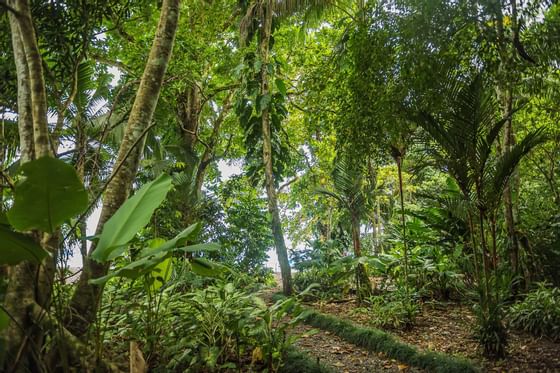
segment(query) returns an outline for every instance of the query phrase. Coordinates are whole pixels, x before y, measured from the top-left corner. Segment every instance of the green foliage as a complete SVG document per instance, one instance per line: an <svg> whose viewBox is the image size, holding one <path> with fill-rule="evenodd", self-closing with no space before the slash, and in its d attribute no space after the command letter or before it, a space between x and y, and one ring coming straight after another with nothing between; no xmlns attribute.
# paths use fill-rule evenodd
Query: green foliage
<svg viewBox="0 0 560 373"><path fill-rule="evenodd" d="M100 262L110 261L120 255L126 249L126 245L137 233L141 229L148 223L154 211L162 202L170 189L172 185L172 178L163 174L153 181L146 184L124 203L118 210L105 224L95 249L91 256L94 259Z"/></svg>
<svg viewBox="0 0 560 373"><path fill-rule="evenodd" d="M220 185L216 192L216 197L207 196L203 202L204 207L201 215L205 223L205 228L202 234L205 239L220 243L222 249L209 255L211 259L227 265L238 272L249 274L263 281L270 271L264 267L268 257L267 252L273 248L274 244L268 216L266 199L259 195L259 190L251 186L246 176L235 176Z"/></svg>
<svg viewBox="0 0 560 373"><path fill-rule="evenodd" d="M369 322L372 326L379 327L401 329L409 328L414 325L416 317L420 312L420 307L416 296L409 294L401 290L397 290L396 292L383 295L369 297L366 301L368 308L358 308L356 312L364 313L370 316Z"/></svg>
<svg viewBox="0 0 560 373"><path fill-rule="evenodd" d="M60 160L50 157L45 157L26 163L21 168L24 178L16 186L14 194L14 204L7 214L7 218L12 226L19 231L26 231L37 229L51 233L55 231L62 223L81 212L87 207L88 197L83 185L72 166Z"/></svg>
<svg viewBox="0 0 560 373"><path fill-rule="evenodd" d="M313 298L318 297L322 299L331 299L344 297L349 292L351 284L347 279L347 277L342 279L337 276L336 270L324 268L311 267L304 270L296 272L293 279L293 287L300 293L310 286L315 285L317 290L316 292L308 295L308 297ZM350 273L353 274L354 270Z"/></svg>
<svg viewBox="0 0 560 373"><path fill-rule="evenodd" d="M484 355L494 358L499 358L505 356L505 350L508 344L507 335L503 320L504 319L503 314L502 305L498 303L489 303L486 310L483 306L477 305L474 308L477 319L477 324L475 332L475 335L483 349Z"/></svg>
<svg viewBox="0 0 560 373"><path fill-rule="evenodd" d="M169 346L165 359L169 361L166 369L181 369L189 371L220 370L234 369L249 358L254 369L272 372L277 371L282 361L286 349L293 344L295 337L287 332L302 319L298 314L302 311L293 299L281 299L271 306L266 306L262 300L235 287L233 283L218 283L182 296L183 302L173 309L170 321L173 325L171 333L165 336L164 345ZM286 319L289 310L295 317Z"/></svg>
<svg viewBox="0 0 560 373"><path fill-rule="evenodd" d="M148 247L142 250L136 258L123 266L112 271L102 277L90 280L91 283L100 285L105 283L110 279L114 277L122 277L131 279L135 279L141 276L150 274L158 268L171 257L175 252L194 253L204 251L214 251L219 249L219 245L209 243L184 246L187 241L193 241L196 237L200 229L200 224L195 224L187 228L173 239L162 243L159 247ZM199 275L206 276L217 276L221 271L221 267L203 258L191 258L190 263L192 271Z"/></svg>
<svg viewBox="0 0 560 373"><path fill-rule="evenodd" d="M550 285L545 283L539 283L537 289L528 293L522 301L511 306L508 312L508 317L510 325L515 328L524 330L533 334L539 337L544 336L549 337L556 341L560 340L560 289L556 287L550 287Z"/></svg>
<svg viewBox="0 0 560 373"><path fill-rule="evenodd" d="M30 237L21 233L12 231L10 226L0 223L0 264L14 265L24 261L31 261L37 263L39 263L50 254L38 244Z"/></svg>
<svg viewBox="0 0 560 373"><path fill-rule="evenodd" d="M306 315L304 322L315 327L331 332L348 341L356 345L367 349L374 352L382 352L389 357L409 365L424 369L431 372L447 372L451 373L458 372L477 372L478 370L471 362L457 357L453 357L439 353L429 351L425 352L418 351L415 347L400 342L389 334L378 329L364 328L356 326L348 321L313 311Z"/></svg>

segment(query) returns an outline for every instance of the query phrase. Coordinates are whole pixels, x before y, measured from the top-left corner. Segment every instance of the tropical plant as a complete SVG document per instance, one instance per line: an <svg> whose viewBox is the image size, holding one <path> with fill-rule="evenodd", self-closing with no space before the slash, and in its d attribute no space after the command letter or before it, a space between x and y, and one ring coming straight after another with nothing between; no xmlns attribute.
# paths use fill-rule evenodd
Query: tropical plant
<svg viewBox="0 0 560 373"><path fill-rule="evenodd" d="M355 312L359 313L363 313L369 316L368 322L373 326L378 327L401 329L406 329L413 326L416 318L420 312L420 307L417 294L409 294L408 291L397 290L397 291L383 295L371 296L366 300L366 307L356 309Z"/></svg>
<svg viewBox="0 0 560 373"><path fill-rule="evenodd" d="M364 172L358 164L353 162L346 157L341 156L336 159L332 177L334 191L318 187L317 192L330 197L338 201L341 207L348 215L351 225L352 238L354 255L357 259L362 256L362 251L360 237L360 224L365 212L369 190L364 182ZM370 281L365 266L361 263L357 263L356 268L356 277L358 294L360 299L369 296L372 290Z"/></svg>
<svg viewBox="0 0 560 373"><path fill-rule="evenodd" d="M486 332L479 333L486 355L504 355L505 332L500 315L501 311L498 286L491 290L492 276L497 283L498 257L496 216L504 188L522 158L537 145L545 140L542 130L536 130L528 134L507 152L497 156L493 151L493 147L504 125L510 118L497 118L497 104L492 91L486 88L482 75L478 74L470 79L454 78L449 83L449 111L435 114L420 110L411 116L429 135L428 150L434 158L455 180L462 194L463 202L467 207L472 246L477 248L474 254L475 271L480 289L480 325Z"/></svg>
<svg viewBox="0 0 560 373"><path fill-rule="evenodd" d="M511 306L507 314L510 325L515 328L524 330L533 334L538 337L545 336L549 337L554 340L560 340L560 289L556 287L552 287L546 283L538 283L536 289L528 293L522 301Z"/></svg>

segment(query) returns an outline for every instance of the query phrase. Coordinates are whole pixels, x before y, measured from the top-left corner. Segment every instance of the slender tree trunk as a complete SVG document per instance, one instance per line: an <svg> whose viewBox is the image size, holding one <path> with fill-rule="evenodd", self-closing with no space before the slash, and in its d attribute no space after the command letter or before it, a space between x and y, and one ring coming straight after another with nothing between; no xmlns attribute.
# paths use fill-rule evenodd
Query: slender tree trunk
<svg viewBox="0 0 560 373"><path fill-rule="evenodd" d="M506 184L504 190L504 212L507 232L510 263L513 274L519 274L519 242L516 230L516 223L514 210L512 180L509 180ZM505 124L504 131L504 140L503 153L509 152L514 144L514 140L512 120L510 117ZM506 116L511 116L512 108L512 98L511 89L508 89L504 98L504 111ZM518 179L519 175L516 171L512 179Z"/></svg>
<svg viewBox="0 0 560 373"><path fill-rule="evenodd" d="M405 291L408 293L408 274L409 270L408 259L408 245L406 233L406 226L404 206L403 180L402 175L402 154L404 153L399 151L395 158L398 173L399 185L400 208L401 210L401 219L403 238L404 262Z"/></svg>
<svg viewBox="0 0 560 373"><path fill-rule="evenodd" d="M272 220L272 230L277 254L281 270L284 294L291 295L292 291L291 269L290 268L286 245L284 240L276 193L273 170L270 113L268 107L264 107L262 113L263 160L266 183L266 188L268 200L268 207ZM264 96L270 94L269 85L268 69L269 57L269 42L271 35L273 11L273 0L265 0L267 5L262 8L264 13L261 19L262 24L261 35L259 46L259 52L262 64L261 71L261 95Z"/></svg>
<svg viewBox="0 0 560 373"><path fill-rule="evenodd" d="M115 165L121 167L114 169L111 181L108 185L103 200L103 205L100 218L96 232L101 233L105 223L127 199L129 190L136 174L141 155L141 138L149 127L156 107L167 66L170 58L178 23L179 11L179 0L164 0L162 5L158 28L131 112ZM88 257L77 285L77 287L70 304L70 316L66 319L67 329L77 336L83 336L95 319L103 287L90 284L88 280L106 275L109 265L105 263L98 263ZM93 244L89 251L89 255L96 249Z"/></svg>
<svg viewBox="0 0 560 373"><path fill-rule="evenodd" d="M356 267L356 276L358 287L357 289L358 293L358 298L360 301L367 297L371 295L372 291L372 287L367 271L365 267L362 263L358 263ZM356 258L360 258L362 255L361 249L360 230L360 221L358 217L353 214L351 220L352 238L353 244L354 254Z"/></svg>

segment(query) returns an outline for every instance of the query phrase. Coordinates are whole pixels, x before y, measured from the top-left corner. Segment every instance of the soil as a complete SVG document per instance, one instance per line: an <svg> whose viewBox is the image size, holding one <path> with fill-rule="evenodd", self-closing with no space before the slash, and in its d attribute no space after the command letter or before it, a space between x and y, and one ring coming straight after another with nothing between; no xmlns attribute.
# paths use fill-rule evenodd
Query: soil
<svg viewBox="0 0 560 373"><path fill-rule="evenodd" d="M350 343L327 331L318 331L318 333L307 337L300 338L296 343L299 348L315 358L320 362L333 368L337 371L346 373L387 372L421 372L416 368L412 368L393 359L390 359L383 354L371 352ZM317 330L305 325L299 325L293 332L300 334L308 333L311 330Z"/></svg>

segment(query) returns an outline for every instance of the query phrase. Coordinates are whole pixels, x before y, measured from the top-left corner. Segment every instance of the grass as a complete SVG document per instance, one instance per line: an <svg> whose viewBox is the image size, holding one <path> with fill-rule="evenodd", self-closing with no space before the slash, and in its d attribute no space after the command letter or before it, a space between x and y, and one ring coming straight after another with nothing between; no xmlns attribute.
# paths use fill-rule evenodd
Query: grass
<svg viewBox="0 0 560 373"><path fill-rule="evenodd" d="M279 369L279 373L334 373L335 371L329 367L322 364L318 361L314 361L308 354L304 353L293 347L288 349L285 357L283 366Z"/></svg>

